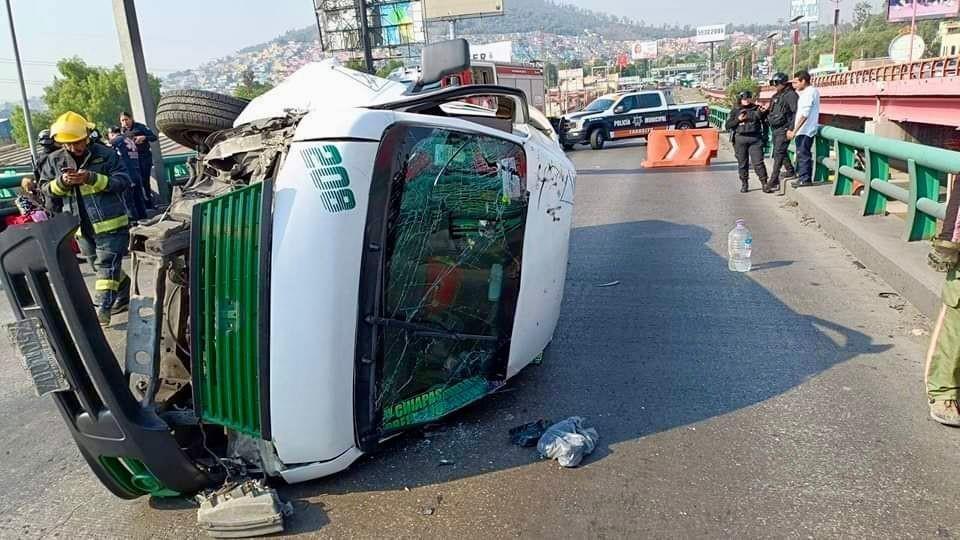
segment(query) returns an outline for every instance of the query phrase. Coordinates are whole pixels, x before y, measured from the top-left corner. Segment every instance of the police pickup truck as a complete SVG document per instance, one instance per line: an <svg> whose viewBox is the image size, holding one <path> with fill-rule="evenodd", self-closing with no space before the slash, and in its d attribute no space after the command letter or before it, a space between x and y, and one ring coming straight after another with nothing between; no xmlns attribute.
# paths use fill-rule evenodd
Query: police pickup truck
<svg viewBox="0 0 960 540"><path fill-rule="evenodd" d="M594 149L602 149L606 141L645 137L654 129L684 129L708 127L709 107L707 103L675 104L671 90L654 90L611 94L599 97L580 112L564 115L560 138L565 149L569 150L578 144L589 144Z"/></svg>

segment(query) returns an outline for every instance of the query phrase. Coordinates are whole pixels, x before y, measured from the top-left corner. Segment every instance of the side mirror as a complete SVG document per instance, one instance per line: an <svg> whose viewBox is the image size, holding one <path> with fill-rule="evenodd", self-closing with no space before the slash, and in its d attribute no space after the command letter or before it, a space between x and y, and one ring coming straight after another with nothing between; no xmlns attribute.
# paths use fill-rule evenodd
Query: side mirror
<svg viewBox="0 0 960 540"><path fill-rule="evenodd" d="M468 41L462 38L425 45L422 50L421 78L417 86L421 87L440 82L444 77L462 72L470 68L470 54Z"/></svg>
<svg viewBox="0 0 960 540"><path fill-rule="evenodd" d="M614 109L614 113L617 114L619 114L625 112L626 108L622 106L618 106Z"/></svg>

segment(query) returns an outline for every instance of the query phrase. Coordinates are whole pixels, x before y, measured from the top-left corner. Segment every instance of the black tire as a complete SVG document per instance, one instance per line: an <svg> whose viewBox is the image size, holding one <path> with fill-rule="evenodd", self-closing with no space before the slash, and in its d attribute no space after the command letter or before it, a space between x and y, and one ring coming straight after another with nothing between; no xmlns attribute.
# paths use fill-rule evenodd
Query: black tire
<svg viewBox="0 0 960 540"><path fill-rule="evenodd" d="M678 122L675 127L679 130L684 130L691 129L694 127L693 123L687 120L683 120L679 122Z"/></svg>
<svg viewBox="0 0 960 540"><path fill-rule="evenodd" d="M575 145L573 144L563 144L562 146L565 151L571 151L575 149Z"/></svg>
<svg viewBox="0 0 960 540"><path fill-rule="evenodd" d="M597 129L590 133L590 144L592 149L596 150L600 150L604 147L606 140L606 135L603 129Z"/></svg>
<svg viewBox="0 0 960 540"><path fill-rule="evenodd" d="M180 90L164 94L158 104L156 119L157 127L172 140L184 146L195 149L203 146L206 139L210 134L233 127L233 123L249 102L245 100L222 94L199 90Z"/></svg>

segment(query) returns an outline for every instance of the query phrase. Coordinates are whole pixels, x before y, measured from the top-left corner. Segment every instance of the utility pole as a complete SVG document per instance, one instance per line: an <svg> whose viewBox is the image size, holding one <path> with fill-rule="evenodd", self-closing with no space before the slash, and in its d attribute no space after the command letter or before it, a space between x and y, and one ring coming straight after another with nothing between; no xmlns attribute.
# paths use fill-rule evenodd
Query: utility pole
<svg viewBox="0 0 960 540"><path fill-rule="evenodd" d="M156 108L150 89L134 2L134 0L113 0L114 17L119 39L120 49L133 115L153 130L157 131L155 120ZM167 204L170 200L170 186L166 178L162 154L159 142L153 142L151 146L153 161L153 177L157 185L161 201Z"/></svg>
<svg viewBox="0 0 960 540"><path fill-rule="evenodd" d="M911 22L911 33L909 49L909 63L913 63L914 47L916 32L916 24L918 5L918 0L913 0L913 6ZM912 68L911 70L911 77L912 75Z"/></svg>
<svg viewBox="0 0 960 540"><path fill-rule="evenodd" d="M375 73L374 64L370 42L367 14L367 4L366 0L358 0L360 31L362 43L362 47L364 58L364 63L368 73L372 74Z"/></svg>
<svg viewBox="0 0 960 540"><path fill-rule="evenodd" d="M836 5L834 12L834 16L833 43L833 48L834 66L837 62L838 34L840 14L840 0L833 0Z"/></svg>
<svg viewBox="0 0 960 540"><path fill-rule="evenodd" d="M37 155L35 147L28 96L27 96L16 34L15 29L10 0L6 0L6 6L11 38L21 95L25 126L33 165L36 166Z"/></svg>

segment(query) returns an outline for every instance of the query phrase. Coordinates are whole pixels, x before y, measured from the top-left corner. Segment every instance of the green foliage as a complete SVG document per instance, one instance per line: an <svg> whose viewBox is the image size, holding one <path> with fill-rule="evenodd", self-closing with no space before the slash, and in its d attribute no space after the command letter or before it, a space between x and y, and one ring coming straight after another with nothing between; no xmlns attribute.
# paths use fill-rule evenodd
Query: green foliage
<svg viewBox="0 0 960 540"><path fill-rule="evenodd" d="M13 108L10 119L13 139L18 145L25 146L29 145L24 118L24 112L22 106L17 105ZM33 130L33 136L35 141L40 130L47 129L54 119L48 111L31 111L31 118Z"/></svg>
<svg viewBox="0 0 960 540"><path fill-rule="evenodd" d="M558 86L559 82L558 69L557 65L550 63L546 63L544 69L546 86L550 88Z"/></svg>
<svg viewBox="0 0 960 540"><path fill-rule="evenodd" d="M257 82L251 69L246 69L241 76L241 82L234 90L233 95L239 98L251 100L268 91L273 88L273 84Z"/></svg>
<svg viewBox="0 0 960 540"><path fill-rule="evenodd" d="M362 58L352 58L343 63L344 67L357 71L367 73L365 62Z"/></svg>
<svg viewBox="0 0 960 540"><path fill-rule="evenodd" d="M898 35L909 32L909 23L890 23L886 21L885 14L870 14L870 5L864 2L855 6L854 19L854 26L843 29L839 35L838 40L836 61L849 67L852 61L858 59L887 57L890 42ZM818 66L820 55L832 53L833 47L833 27L825 27L810 40L803 40L799 47L797 57L797 69L809 69ZM939 38L937 34L937 21L919 21L918 32L928 45L925 57L936 56L939 52ZM774 60L777 69L792 74L792 44L777 49Z"/></svg>
<svg viewBox="0 0 960 540"><path fill-rule="evenodd" d="M751 91L755 96L759 94L760 88L759 82L749 78L735 81L728 86L726 92L729 104L734 108L737 104L736 96L743 91Z"/></svg>
<svg viewBox="0 0 960 540"><path fill-rule="evenodd" d="M385 78L391 74L396 69L404 67L405 64L399 60L393 59L386 62L381 68L377 70L376 74L378 77Z"/></svg>
<svg viewBox="0 0 960 540"><path fill-rule="evenodd" d="M67 111L73 111L80 114L103 130L118 123L120 113L131 108L124 71L121 65L110 68L89 66L81 59L74 57L58 61L57 66L60 76L56 77L51 85L45 88L43 98L50 112L46 115L33 113L32 117L34 132L49 128L53 119ZM26 131L21 110L20 115L10 118L16 141L20 144L27 144ZM158 78L148 74L148 83L155 102L160 98L160 82Z"/></svg>

